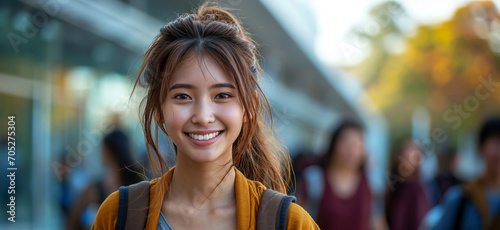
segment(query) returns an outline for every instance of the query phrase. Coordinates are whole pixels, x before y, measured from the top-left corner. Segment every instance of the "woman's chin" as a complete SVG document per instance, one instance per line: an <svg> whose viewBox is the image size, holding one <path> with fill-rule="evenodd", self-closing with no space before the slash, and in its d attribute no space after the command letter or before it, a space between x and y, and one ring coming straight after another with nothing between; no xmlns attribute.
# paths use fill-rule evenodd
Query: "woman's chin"
<svg viewBox="0 0 500 230"><path fill-rule="evenodd" d="M217 161L217 159L219 159L221 155L220 153L217 153L213 151L197 151L196 153L192 153L188 156L193 162L200 163L208 163Z"/></svg>

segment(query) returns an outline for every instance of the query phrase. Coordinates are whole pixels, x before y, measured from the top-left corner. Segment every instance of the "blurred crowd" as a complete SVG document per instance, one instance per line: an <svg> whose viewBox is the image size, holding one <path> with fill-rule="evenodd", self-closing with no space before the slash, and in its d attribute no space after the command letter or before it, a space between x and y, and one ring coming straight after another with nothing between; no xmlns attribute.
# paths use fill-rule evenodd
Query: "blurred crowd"
<svg viewBox="0 0 500 230"><path fill-rule="evenodd" d="M397 145L391 156L390 165L387 171L385 195L379 196L371 193L365 169L367 163L364 146L362 125L349 121L345 121L332 131L331 141L328 150L319 159L315 159L306 154L300 155L294 160L298 177L297 194L300 202L316 220L321 229L385 229L398 230L437 229L441 230L454 229L500 229L500 118L493 118L484 122L477 132L477 152L485 163L484 172L476 179L464 181L457 176L458 153L455 147L450 147L439 154L439 168L435 176L430 180L425 180L420 172L423 159L426 155L426 147L416 139L408 138Z"/></svg>
<svg viewBox="0 0 500 230"><path fill-rule="evenodd" d="M489 230L500 229L500 118L493 118L484 122L477 130L477 152L485 163L484 172L475 179L463 180L457 176L459 155L457 149L451 146L439 154L439 168L432 180L425 180L421 175L421 164L426 155L426 148L416 139L409 137L399 143L391 155L390 163L387 173L385 194L372 194L370 187L366 168L369 163L366 154L363 125L354 121L344 120L331 130L331 137L326 150L323 154L316 155L311 151L304 151L294 157L294 167L295 181L289 192L298 198L298 203L302 205L316 221L321 229L375 229L407 230L418 229L485 229ZM134 159L127 133L118 127L102 138L102 159L106 168L99 179L89 184L75 195L66 176L62 183L61 207L66 215L66 229L90 229L99 207L106 197L121 186L128 185L147 179L145 172L147 167L138 160Z"/></svg>
<svg viewBox="0 0 500 230"><path fill-rule="evenodd" d="M70 173L63 173L60 188L60 206L63 212L66 216L66 229L90 229L93 225L96 214L102 202L113 192L118 190L120 186L127 186L147 179L144 163L135 157L129 135L124 129L120 127L118 122L114 123L112 131L106 134L101 141L101 158L104 168L100 176L94 180L90 179L86 180L82 178L89 178L91 175L80 175L87 172L76 170ZM85 181L87 181L87 185L82 185ZM63 157L63 161L69 158Z"/></svg>

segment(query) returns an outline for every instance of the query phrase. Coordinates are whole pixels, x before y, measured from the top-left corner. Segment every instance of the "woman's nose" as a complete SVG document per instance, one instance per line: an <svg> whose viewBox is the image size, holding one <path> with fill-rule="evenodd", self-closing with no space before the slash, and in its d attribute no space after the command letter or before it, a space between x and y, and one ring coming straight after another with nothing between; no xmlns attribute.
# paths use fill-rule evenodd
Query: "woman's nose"
<svg viewBox="0 0 500 230"><path fill-rule="evenodd" d="M195 103L195 106L193 112L192 121L194 124L198 124L202 126L205 126L215 121L215 118L211 100L209 99L205 99L205 98Z"/></svg>

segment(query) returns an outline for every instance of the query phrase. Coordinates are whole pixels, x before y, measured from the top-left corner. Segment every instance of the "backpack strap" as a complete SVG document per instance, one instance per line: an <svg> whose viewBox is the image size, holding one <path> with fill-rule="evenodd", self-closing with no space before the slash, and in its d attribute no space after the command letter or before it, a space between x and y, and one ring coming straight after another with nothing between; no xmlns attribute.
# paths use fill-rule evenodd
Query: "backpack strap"
<svg viewBox="0 0 500 230"><path fill-rule="evenodd" d="M490 226L490 228L491 230L500 229L500 209L497 214L493 220Z"/></svg>
<svg viewBox="0 0 500 230"><path fill-rule="evenodd" d="M261 197L260 202L257 219L257 230L286 230L287 218L288 210L291 203L296 201L296 197L286 195L270 189L266 189L263 193Z"/></svg>
<svg viewBox="0 0 500 230"><path fill-rule="evenodd" d="M465 210L465 206L467 202L468 198L466 196L462 195L460 199L458 208L456 211L456 216L454 220L454 222L452 230L460 230L461 224L461 223L463 220Z"/></svg>
<svg viewBox="0 0 500 230"><path fill-rule="evenodd" d="M486 196L486 189L485 191L486 182L484 177L477 180L462 186L463 196L467 197L477 210L481 218L482 228L484 230L488 229L491 224L492 219L488 202Z"/></svg>
<svg viewBox="0 0 500 230"><path fill-rule="evenodd" d="M121 186L119 190L119 206L117 220L115 228L117 230L127 230L144 229L146 225L147 218L149 209L149 195L150 186L149 181L144 181L128 186Z"/></svg>

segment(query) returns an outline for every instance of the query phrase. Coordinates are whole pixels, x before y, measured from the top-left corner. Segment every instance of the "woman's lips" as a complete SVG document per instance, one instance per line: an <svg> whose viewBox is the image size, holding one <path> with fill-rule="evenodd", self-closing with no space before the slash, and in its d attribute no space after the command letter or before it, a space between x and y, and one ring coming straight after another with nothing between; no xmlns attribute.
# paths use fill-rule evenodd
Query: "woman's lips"
<svg viewBox="0 0 500 230"><path fill-rule="evenodd" d="M208 146L212 144L217 141L220 137L222 135L223 131L195 131L191 132L185 133L188 137L189 140L196 145L201 146Z"/></svg>

